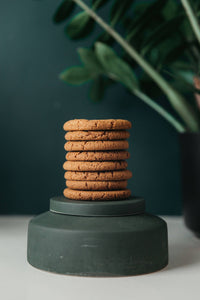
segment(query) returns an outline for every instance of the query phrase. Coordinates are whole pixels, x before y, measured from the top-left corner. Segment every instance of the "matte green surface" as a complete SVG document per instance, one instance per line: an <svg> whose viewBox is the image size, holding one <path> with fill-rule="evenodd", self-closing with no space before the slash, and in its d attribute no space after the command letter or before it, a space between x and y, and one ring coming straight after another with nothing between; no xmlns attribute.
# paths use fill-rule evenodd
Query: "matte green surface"
<svg viewBox="0 0 200 300"><path fill-rule="evenodd" d="M124 216L108 216L94 217L65 215L49 212L47 212L32 219L29 224L28 235L28 260L31 265L40 269L56 273L87 276L123 276L144 274L156 271L161 269L167 265L168 261L167 228L166 223L160 218L147 214Z"/></svg>
<svg viewBox="0 0 200 300"><path fill-rule="evenodd" d="M88 90L87 86L75 87L66 85L58 79L58 74L67 67L79 63L76 50L79 46L90 46L90 39L79 42L72 42L67 39L62 31L65 24L56 27L52 22L51 17L58 4L55 0L41 1L30 1L24 0L12 1L0 0L0 33L1 39L0 62L1 73L0 88L1 151L0 162L1 166L0 171L1 193L0 213L36 214L48 210L49 204L49 198L56 194L61 194L65 184L62 167L65 157L64 146L64 134L62 127L64 121L75 118L125 118L133 122L133 127L131 131L130 144L131 157L128 161L130 169L133 173L133 177L129 182L129 187L134 195L138 195L145 198L148 212L159 214L175 214L180 213L180 185L178 139L174 130L155 113L129 94L120 86L111 88L101 103L92 103L88 98ZM160 99L163 105L165 100Z"/></svg>
<svg viewBox="0 0 200 300"><path fill-rule="evenodd" d="M95 201L95 203L92 201L85 201L71 200L61 196L58 197L54 197L50 199L50 211L52 212L70 215L85 216L116 216L131 215L135 214L144 213L145 209L145 204L144 199L131 197L128 199L123 200L105 201Z"/></svg>

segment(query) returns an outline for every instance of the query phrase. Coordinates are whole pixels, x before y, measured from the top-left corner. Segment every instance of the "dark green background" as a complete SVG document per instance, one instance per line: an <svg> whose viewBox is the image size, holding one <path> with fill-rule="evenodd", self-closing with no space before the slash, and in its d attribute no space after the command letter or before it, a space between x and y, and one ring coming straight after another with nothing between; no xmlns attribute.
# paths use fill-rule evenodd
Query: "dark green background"
<svg viewBox="0 0 200 300"><path fill-rule="evenodd" d="M1 184L0 213L37 213L47 210L50 196L62 194L64 183L62 165L65 159L64 144L64 132L61 127L65 121L75 118L87 118L91 119L108 118L123 118L131 120L134 126L131 131L130 146L131 158L129 162L129 169L134 173L129 185L134 194L146 198L148 212L160 214L179 214L181 210L178 134L172 128L153 111L125 91L123 87L117 86L110 89L101 103L95 104L88 100L88 91L87 86L71 87L58 80L58 74L66 67L79 62L76 52L77 46L90 46L90 40L71 42L65 37L62 27L53 25L51 18L58 2L52 0L34 1L20 0L16 1L0 0L0 35L1 39L0 56L0 94L1 150Z"/></svg>

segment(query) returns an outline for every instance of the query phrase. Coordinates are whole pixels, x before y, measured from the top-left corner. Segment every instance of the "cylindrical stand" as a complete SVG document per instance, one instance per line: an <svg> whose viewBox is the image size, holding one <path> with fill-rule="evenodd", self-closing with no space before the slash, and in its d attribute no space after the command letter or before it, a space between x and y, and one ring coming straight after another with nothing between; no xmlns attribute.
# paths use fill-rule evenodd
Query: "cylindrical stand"
<svg viewBox="0 0 200 300"><path fill-rule="evenodd" d="M63 197L56 197L50 200L50 211L40 215L32 219L29 224L28 235L28 260L30 264L40 269L52 272L64 274L87 276L124 276L144 274L159 270L166 266L168 262L168 256L167 227L165 221L158 217L145 213L144 203L144 199L132 198L128 200L116 201L97 201L99 202L69 200Z"/></svg>

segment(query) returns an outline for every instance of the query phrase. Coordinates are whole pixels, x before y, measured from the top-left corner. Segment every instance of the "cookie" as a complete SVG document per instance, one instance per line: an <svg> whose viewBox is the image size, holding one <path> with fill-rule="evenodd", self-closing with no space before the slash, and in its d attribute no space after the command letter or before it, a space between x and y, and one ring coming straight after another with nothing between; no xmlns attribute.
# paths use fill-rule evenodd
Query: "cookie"
<svg viewBox="0 0 200 300"><path fill-rule="evenodd" d="M77 171L103 171L118 170L122 170L126 169L128 164L127 163L127 162L123 160L121 161L108 161L104 162L104 161L100 162L96 162L72 161L66 161L63 165L64 170Z"/></svg>
<svg viewBox="0 0 200 300"><path fill-rule="evenodd" d="M73 190L69 188L65 188L63 193L66 198L77 200L116 200L125 199L131 196L131 191L128 189L112 191L87 191Z"/></svg>
<svg viewBox="0 0 200 300"><path fill-rule="evenodd" d="M128 170L121 170L119 171L113 171L95 172L85 172L69 171L65 172L65 176L64 174L65 179L69 180L86 181L111 181L126 180L131 178L132 176L132 172Z"/></svg>
<svg viewBox="0 0 200 300"><path fill-rule="evenodd" d="M71 161L104 161L121 160L125 160L129 158L130 156L129 152L121 150L122 151L97 151L91 152L93 151L85 152L86 151L80 152L68 152L66 155L66 160Z"/></svg>
<svg viewBox="0 0 200 300"><path fill-rule="evenodd" d="M64 147L66 151L86 151L111 150L119 150L128 149L129 146L128 141L124 140L118 140L116 141L70 141L66 143L65 143Z"/></svg>
<svg viewBox="0 0 200 300"><path fill-rule="evenodd" d="M80 190L97 190L95 191L102 190L117 190L126 189L127 185L127 181L126 180L116 181L79 181L67 180L66 182L66 186L71 189Z"/></svg>
<svg viewBox="0 0 200 300"><path fill-rule="evenodd" d="M131 124L128 120L116 119L93 120L81 119L75 119L66 122L63 127L65 131L73 131L92 130L123 130L130 129L132 125Z"/></svg>
<svg viewBox="0 0 200 300"><path fill-rule="evenodd" d="M130 135L128 131L122 130L120 131L70 131L65 134L65 139L71 141L79 141L94 140L92 141L98 140L102 141L107 140L123 140L129 138Z"/></svg>

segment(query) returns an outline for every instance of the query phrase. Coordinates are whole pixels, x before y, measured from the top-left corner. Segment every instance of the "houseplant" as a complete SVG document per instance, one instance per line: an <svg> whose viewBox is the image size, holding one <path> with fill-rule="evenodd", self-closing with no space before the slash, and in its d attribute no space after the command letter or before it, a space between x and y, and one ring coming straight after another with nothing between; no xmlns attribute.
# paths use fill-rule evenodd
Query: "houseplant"
<svg viewBox="0 0 200 300"><path fill-rule="evenodd" d="M104 31L96 37L90 48L79 48L78 52L81 60L81 65L68 68L60 74L60 78L70 84L78 85L91 81L90 96L93 100L98 101L102 98L107 87L115 83L121 83L133 94L152 108L170 123L180 134L182 161L184 210L185 220L188 227L200 236L200 162L199 158L200 144L200 111L199 107L200 91L199 69L200 63L200 29L198 23L198 19L200 15L200 4L198 0L181 0L180 2L172 0L137 1L129 0L93 0L89 5L81 0L64 0L58 8L54 16L54 20L57 24L69 18L76 4L83 10L68 21L65 30L67 36L72 39L84 38L94 30L95 24L99 25ZM169 102L174 112L173 114L165 109L165 105L160 105L154 100L162 95ZM108 5L110 12L108 22L100 16L104 5ZM116 44L121 46L117 53L114 51Z"/></svg>

